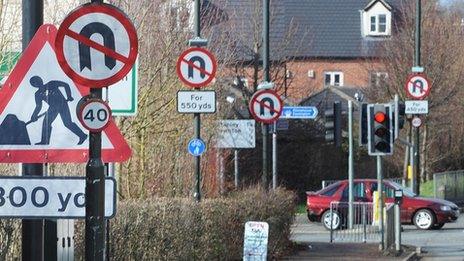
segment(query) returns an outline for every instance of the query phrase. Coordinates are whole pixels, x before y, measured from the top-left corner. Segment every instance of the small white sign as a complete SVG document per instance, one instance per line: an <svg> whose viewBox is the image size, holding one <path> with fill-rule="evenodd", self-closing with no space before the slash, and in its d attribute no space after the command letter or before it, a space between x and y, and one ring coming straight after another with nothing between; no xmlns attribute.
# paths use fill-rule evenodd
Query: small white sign
<svg viewBox="0 0 464 261"><path fill-rule="evenodd" d="M0 217L33 218L85 218L85 177L60 177L42 177L38 178L30 177L0 177ZM105 216L110 218L114 216L116 207L115 188L115 181L112 177L105 180Z"/></svg>
<svg viewBox="0 0 464 261"><path fill-rule="evenodd" d="M248 221L245 225L244 243L243 260L247 261L250 260L256 261L260 260L267 261L267 251L269 230L269 226L267 222L262 222Z"/></svg>
<svg viewBox="0 0 464 261"><path fill-rule="evenodd" d="M255 120L218 120L217 141L217 148L255 148Z"/></svg>
<svg viewBox="0 0 464 261"><path fill-rule="evenodd" d="M412 123L413 127L418 128L422 125L422 121L421 118L417 117L415 117L412 119Z"/></svg>
<svg viewBox="0 0 464 261"><path fill-rule="evenodd" d="M426 100L422 100L424 101L405 101L405 113L408 114L427 114L428 112L428 101Z"/></svg>
<svg viewBox="0 0 464 261"><path fill-rule="evenodd" d="M215 113L216 109L216 96L215 91L178 91L177 96L177 109L179 113Z"/></svg>

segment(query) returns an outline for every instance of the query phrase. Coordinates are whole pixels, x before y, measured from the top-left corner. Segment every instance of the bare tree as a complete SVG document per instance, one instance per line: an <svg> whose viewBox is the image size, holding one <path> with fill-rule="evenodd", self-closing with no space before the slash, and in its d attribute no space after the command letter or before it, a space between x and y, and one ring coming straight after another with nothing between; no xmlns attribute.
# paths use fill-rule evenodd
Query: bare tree
<svg viewBox="0 0 464 261"><path fill-rule="evenodd" d="M431 93L427 99L429 103L429 114L424 116L423 120L425 124L421 128L421 179L425 181L431 178L434 171L457 167L463 164L451 164L450 159L461 155L458 144L462 142L462 132L450 127L450 124L462 125L462 120L457 117L451 119L446 116L453 111L462 109L461 99L463 94L460 86L464 76L461 69L464 64L463 56L462 29L460 16L455 12L447 12L441 9L435 1L428 1L423 4L422 37L422 64L428 77L431 81L432 86ZM385 83L385 88L369 88L365 90L373 100L381 101L390 100L394 94L399 94L402 100L408 99L404 90L405 82L413 64L414 44L414 23L415 5L411 0L403 5L396 24L396 30L390 40L385 43L383 50L384 57L383 61L385 70L388 74L388 79ZM405 157L400 154L396 154L391 163L395 164ZM397 163L398 170L402 167ZM401 151L399 144L396 148ZM402 135L408 134L403 131Z"/></svg>

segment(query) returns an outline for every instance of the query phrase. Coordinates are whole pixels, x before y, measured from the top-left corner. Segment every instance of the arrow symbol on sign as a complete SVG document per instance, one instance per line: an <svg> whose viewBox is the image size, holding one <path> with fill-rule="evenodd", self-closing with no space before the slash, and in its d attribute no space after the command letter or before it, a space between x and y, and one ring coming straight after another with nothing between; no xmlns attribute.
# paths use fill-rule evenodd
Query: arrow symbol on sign
<svg viewBox="0 0 464 261"><path fill-rule="evenodd" d="M115 50L115 42L114 35L111 29L106 25L102 23L97 22L93 22L88 24L82 28L79 34L89 39L93 35L97 33L103 37L103 45L107 48L112 49L110 50ZM85 67L91 70L90 46L86 45L79 41L79 48L80 68L81 72ZM116 60L113 58L105 54L105 64L109 69L113 69L116 64Z"/></svg>
<svg viewBox="0 0 464 261"><path fill-rule="evenodd" d="M271 116L275 113L277 112L274 108L274 102L271 98L267 97L265 97L259 102L261 106L260 109L260 115L265 115L265 111L264 110L265 108L269 109ZM266 101L269 104L268 106L266 103Z"/></svg>
<svg viewBox="0 0 464 261"><path fill-rule="evenodd" d="M108 60L110 59L114 59L122 62L126 64L130 62L129 58L126 57L118 53L114 50L89 39L89 38L86 37L71 30L67 30L65 34L70 37L85 45L89 47L97 50L105 54L105 64L109 69L113 63ZM86 63L90 63L90 54L83 59L81 54L80 56L80 61L87 59L88 61L89 62L84 62L84 66L83 67L81 63L81 69L88 68L89 68L88 64ZM86 49L84 53L87 51ZM79 52L81 52L80 49Z"/></svg>
<svg viewBox="0 0 464 261"><path fill-rule="evenodd" d="M206 75L205 71L206 73L205 67L206 69L206 64L205 60L201 57L197 56L195 56L189 59L188 76L189 78L193 78L194 76L194 67L190 64L195 64L193 63L197 62L201 65L198 66L202 69L201 70L199 69L200 73L200 77L203 79L204 79ZM197 68L198 70L198 67L196 67Z"/></svg>
<svg viewBox="0 0 464 261"><path fill-rule="evenodd" d="M416 88L418 88L419 89L421 94L424 92L424 83L420 80L415 80L414 82L410 82L413 84L413 90L414 94L416 92Z"/></svg>

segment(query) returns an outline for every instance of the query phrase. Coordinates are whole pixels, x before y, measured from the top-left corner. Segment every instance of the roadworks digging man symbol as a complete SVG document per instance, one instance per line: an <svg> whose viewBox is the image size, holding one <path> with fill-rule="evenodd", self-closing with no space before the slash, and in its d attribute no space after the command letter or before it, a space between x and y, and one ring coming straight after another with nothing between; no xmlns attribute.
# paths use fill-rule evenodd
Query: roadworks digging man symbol
<svg viewBox="0 0 464 261"><path fill-rule="evenodd" d="M30 120L26 125L32 122L36 122L41 117L45 115L42 126L41 141L35 144L38 145L49 145L52 132L52 124L59 115L65 127L79 137L77 145L81 145L87 138L87 134L82 131L77 124L72 121L68 103L74 100L71 94L70 86L66 83L61 81L49 81L48 83L44 83L41 77L37 76L32 76L29 81L32 87L37 88L35 95L35 100L36 106ZM47 111L39 115L40 111L41 111L43 102L47 103L48 107ZM64 88L67 98L65 98L59 88Z"/></svg>

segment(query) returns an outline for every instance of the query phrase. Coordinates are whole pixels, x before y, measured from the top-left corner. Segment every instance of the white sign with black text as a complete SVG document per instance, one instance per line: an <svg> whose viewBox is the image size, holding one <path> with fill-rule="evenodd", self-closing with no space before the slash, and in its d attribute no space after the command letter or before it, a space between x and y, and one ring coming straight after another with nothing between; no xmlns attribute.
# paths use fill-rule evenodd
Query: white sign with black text
<svg viewBox="0 0 464 261"><path fill-rule="evenodd" d="M245 223L244 243L243 260L248 261L263 261L267 260L267 253L269 230L269 225L265 222L261 222L249 221Z"/></svg>
<svg viewBox="0 0 464 261"><path fill-rule="evenodd" d="M255 148L255 120L218 120L217 143L217 148Z"/></svg>
<svg viewBox="0 0 464 261"><path fill-rule="evenodd" d="M178 91L177 96L177 109L179 113L216 113L216 96L215 91Z"/></svg>
<svg viewBox="0 0 464 261"><path fill-rule="evenodd" d="M428 112L428 101L426 100L418 101L420 100L417 100L413 101L405 101L405 113L408 114L427 114Z"/></svg>
<svg viewBox="0 0 464 261"><path fill-rule="evenodd" d="M0 217L25 218L85 218L85 177L15 177L0 177ZM110 218L114 217L116 210L116 199L115 195L116 181L112 178L105 179L105 217Z"/></svg>

